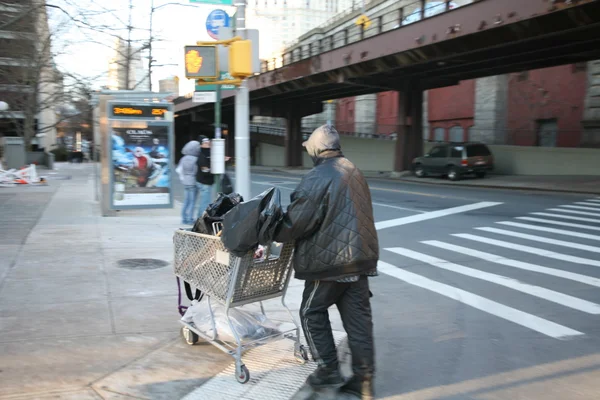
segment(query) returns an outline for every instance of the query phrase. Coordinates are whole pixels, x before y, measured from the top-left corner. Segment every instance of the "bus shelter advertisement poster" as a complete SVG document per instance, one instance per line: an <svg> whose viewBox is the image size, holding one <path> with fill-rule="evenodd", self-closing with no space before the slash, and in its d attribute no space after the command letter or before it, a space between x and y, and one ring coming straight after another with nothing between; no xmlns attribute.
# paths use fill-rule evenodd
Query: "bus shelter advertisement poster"
<svg viewBox="0 0 600 400"><path fill-rule="evenodd" d="M170 205L170 188L171 184L169 167L170 163L169 134L168 126L149 126L142 129L120 128L112 128L112 157L113 179L113 203L114 207L123 206L151 206Z"/></svg>

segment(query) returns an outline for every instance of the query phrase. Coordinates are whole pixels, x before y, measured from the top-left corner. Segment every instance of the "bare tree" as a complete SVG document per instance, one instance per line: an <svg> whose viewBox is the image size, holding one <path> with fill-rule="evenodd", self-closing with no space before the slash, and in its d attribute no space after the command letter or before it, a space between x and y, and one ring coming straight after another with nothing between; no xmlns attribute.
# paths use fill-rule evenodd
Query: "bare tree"
<svg viewBox="0 0 600 400"><path fill-rule="evenodd" d="M4 2L12 13L4 14L0 27L5 33L0 40L0 46L3 50L4 57L0 60L0 83L10 108L8 114L18 135L23 137L27 148L30 148L31 141L37 132L41 133L53 127L52 110L55 104L61 100L60 85L62 78L53 64L52 43L53 33L48 29L46 9L43 1L32 0L24 2Z"/></svg>
<svg viewBox="0 0 600 400"><path fill-rule="evenodd" d="M58 4L52 4L52 0L0 0L0 47L2 55L0 59L0 99L9 103L9 111L0 115L11 120L12 131L24 138L26 147L30 150L33 137L53 130L67 119L73 119L74 115L59 112L65 102L84 87L89 88L95 77L79 77L59 71L54 61L56 57L64 53L69 45L64 39L64 33L74 28L80 34L78 39L90 43L96 43L113 48L117 54L115 61L121 70L125 71L125 87L119 89L135 89L143 80L134 85L130 75L133 71L132 64L148 46L147 42L137 46L138 41L132 39L133 28L131 18L133 7L131 0L129 10L129 21L125 24L114 10L110 10L100 5L94 9L84 9L71 0L62 0ZM112 39L126 43L125 50L122 45L114 47L104 39ZM54 18L52 26L47 23L50 9ZM109 19L113 25L109 26L103 23Z"/></svg>

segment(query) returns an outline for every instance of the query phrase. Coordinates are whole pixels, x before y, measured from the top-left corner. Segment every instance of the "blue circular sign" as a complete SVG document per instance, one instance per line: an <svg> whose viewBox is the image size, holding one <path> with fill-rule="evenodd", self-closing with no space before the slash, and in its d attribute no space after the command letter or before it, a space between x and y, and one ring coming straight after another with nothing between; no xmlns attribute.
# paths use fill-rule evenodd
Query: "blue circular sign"
<svg viewBox="0 0 600 400"><path fill-rule="evenodd" d="M214 39L218 39L218 33L220 27L230 27L230 18L228 14L223 10L219 9L214 9L208 16L206 21L206 25L207 31L210 37Z"/></svg>

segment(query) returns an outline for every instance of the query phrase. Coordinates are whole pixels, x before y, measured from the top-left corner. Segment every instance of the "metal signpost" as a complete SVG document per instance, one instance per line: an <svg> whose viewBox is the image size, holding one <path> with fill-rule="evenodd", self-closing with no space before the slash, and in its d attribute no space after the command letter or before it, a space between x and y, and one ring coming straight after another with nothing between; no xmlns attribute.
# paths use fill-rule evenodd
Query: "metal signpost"
<svg viewBox="0 0 600 400"><path fill-rule="evenodd" d="M172 183L174 135L173 122L173 103L133 102L112 100L107 103L107 116L110 134L106 136L110 164L108 166L110 194L108 198L102 201L107 201L110 210L158 208L173 208Z"/></svg>
<svg viewBox="0 0 600 400"><path fill-rule="evenodd" d="M250 181L249 95L245 80L256 73L260 73L260 61L258 55L258 30L245 30L245 11L246 1L236 0L235 6L237 7L234 24L236 28L235 37L224 37L234 35L227 33L222 36L218 29L225 28L226 18L209 18L210 21L218 20L215 24L221 25L217 29L219 40L212 42L197 42L195 46L186 46L186 78L196 80L195 102L210 102L205 100L215 100L215 137L211 154L211 168L215 174L224 173L225 158L224 149L224 140L221 136L220 89L229 89L233 87L239 87L235 100L235 119L236 123L235 136L236 180L237 192L245 198L251 198ZM207 28L210 34L213 22L207 21ZM214 0L206 1L202 0L193 2L209 4ZM214 96L204 94L207 90L214 91ZM203 50L202 54L198 48L212 48L212 50ZM228 47L228 52L218 51ZM219 56L220 52L226 56ZM224 72L226 68L228 73Z"/></svg>

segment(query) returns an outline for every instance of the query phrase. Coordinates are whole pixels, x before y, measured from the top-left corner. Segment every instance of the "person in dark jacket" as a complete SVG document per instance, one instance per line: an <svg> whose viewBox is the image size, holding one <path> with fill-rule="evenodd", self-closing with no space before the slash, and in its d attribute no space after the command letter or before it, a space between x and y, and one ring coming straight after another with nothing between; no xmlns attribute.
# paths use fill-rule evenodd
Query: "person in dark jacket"
<svg viewBox="0 0 600 400"><path fill-rule="evenodd" d="M373 330L368 277L377 275L377 264L379 257L378 237L374 222L370 189L361 171L342 154L338 133L333 127L325 125L316 129L303 145L313 160L315 166L302 180L291 196L291 202L274 236L274 240L281 243L295 241L294 267L296 279L306 280L300 312L303 329L313 357L319 364L317 369L307 380L313 388L341 387L341 391L353 394L365 399L373 399L374 351ZM352 354L354 376L346 383L339 371L337 354L327 310L335 304L339 310Z"/></svg>
<svg viewBox="0 0 600 400"><path fill-rule="evenodd" d="M201 145L200 153L197 160L198 164L196 179L200 196L198 214L199 219L211 202L214 180L214 176L211 172L211 151L210 147L211 143L209 139L205 136L200 136L199 140Z"/></svg>

